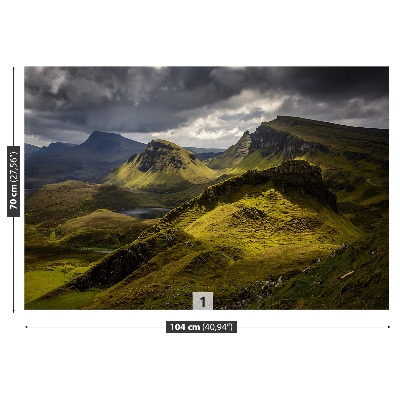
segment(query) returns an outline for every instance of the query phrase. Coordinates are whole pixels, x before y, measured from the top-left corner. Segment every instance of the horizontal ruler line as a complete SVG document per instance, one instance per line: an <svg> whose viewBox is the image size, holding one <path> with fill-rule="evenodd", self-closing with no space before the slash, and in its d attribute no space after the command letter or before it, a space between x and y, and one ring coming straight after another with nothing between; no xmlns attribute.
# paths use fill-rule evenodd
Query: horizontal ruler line
<svg viewBox="0 0 400 400"><path fill-rule="evenodd" d="M387 329L391 326L285 326L272 326L268 327L256 326L238 326L238 328L243 329ZM25 326L25 328L34 329L165 329L165 326L139 326L135 327L129 326L46 326Z"/></svg>

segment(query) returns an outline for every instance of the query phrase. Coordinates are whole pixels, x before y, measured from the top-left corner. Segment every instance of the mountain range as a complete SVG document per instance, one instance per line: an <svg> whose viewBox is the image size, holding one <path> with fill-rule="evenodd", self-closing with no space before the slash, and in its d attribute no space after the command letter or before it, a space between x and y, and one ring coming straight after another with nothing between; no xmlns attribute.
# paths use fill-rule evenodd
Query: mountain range
<svg viewBox="0 0 400 400"><path fill-rule="evenodd" d="M58 142L55 142L51 143L47 146L40 147L34 146L27 144L25 144L25 158L27 158L33 156L48 154L57 154L61 153L65 150L76 146L76 145L68 143Z"/></svg>
<svg viewBox="0 0 400 400"><path fill-rule="evenodd" d="M25 143L25 189L38 188L45 184L61 182L67 180L79 180L94 183L100 183L110 171L124 163L130 158L146 149L147 145L124 137L118 134L94 131L85 142L79 145L59 142L51 143L47 146L40 147ZM211 148L201 148L189 147L188 150L200 160L204 160L222 154L224 150Z"/></svg>
<svg viewBox="0 0 400 400"><path fill-rule="evenodd" d="M73 146L66 144L49 146L47 150L43 149L36 152L26 159L25 166L25 187L30 188L39 187L45 184L60 182L67 180L78 180L95 183L101 181L108 172L128 159L134 153L139 153L146 148L145 144L125 138L120 135L106 132L94 131L85 142L77 146ZM64 146L64 150L55 152L49 150L54 147L59 148Z"/></svg>
<svg viewBox="0 0 400 400"><path fill-rule="evenodd" d="M278 116L275 120L263 123L253 132L246 131L238 142L222 153L203 161L192 152L166 140L153 140L139 151L133 151L123 160L108 153L101 144L104 135L95 135L87 145L92 153L87 160L94 160L101 153L118 163L99 185L71 181L46 185L26 200L27 221L32 232L39 230L50 239L41 238L40 251L48 246L78 246L101 239L102 246L112 233L108 230L123 220L113 213L98 212L98 207L117 212L132 202L132 206L173 207L163 218L144 225L135 224L135 240L82 269L66 282L28 304L28 308L75 308L106 309L190 309L192 291L214 291L214 306L219 309L267 309L271 308L310 309L375 309L388 308L388 278L389 135L387 130L353 127L287 116ZM107 233L90 232L91 221L102 222ZM57 155L63 159L65 153L73 152L84 158L85 151L76 146Z"/></svg>

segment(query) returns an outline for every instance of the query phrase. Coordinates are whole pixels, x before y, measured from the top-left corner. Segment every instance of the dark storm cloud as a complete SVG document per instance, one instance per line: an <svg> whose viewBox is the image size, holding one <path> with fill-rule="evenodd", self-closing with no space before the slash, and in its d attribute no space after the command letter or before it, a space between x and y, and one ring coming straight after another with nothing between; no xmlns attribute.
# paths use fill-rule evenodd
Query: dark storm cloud
<svg viewBox="0 0 400 400"><path fill-rule="evenodd" d="M389 69L384 67L379 68L375 67L300 67L298 68L281 68L276 69L276 73L277 81L281 88L288 90L293 90L303 94L305 96L315 98L331 98L346 99L354 97L375 98L388 96L389 86Z"/></svg>
<svg viewBox="0 0 400 400"><path fill-rule="evenodd" d="M80 142L95 129L118 132L159 133L192 126L201 133L216 131L222 137L235 128L241 130L250 122L256 124L280 114L287 114L336 122L353 121L365 126L388 127L388 68L358 67L288 67L265 68L261 67L241 68L194 67L149 68L101 67L53 67L46 68L26 67L25 72L25 133L43 141L71 141ZM152 140L149 135L144 140Z"/></svg>

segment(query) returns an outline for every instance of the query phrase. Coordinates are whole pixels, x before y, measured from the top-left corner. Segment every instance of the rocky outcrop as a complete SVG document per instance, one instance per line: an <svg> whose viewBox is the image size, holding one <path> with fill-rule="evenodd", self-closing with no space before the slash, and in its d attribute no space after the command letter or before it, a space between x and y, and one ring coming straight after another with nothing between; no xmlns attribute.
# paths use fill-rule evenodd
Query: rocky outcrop
<svg viewBox="0 0 400 400"><path fill-rule="evenodd" d="M237 143L224 152L221 156L217 157L208 164L212 168L231 168L236 165L242 160L252 153L258 150L263 157L275 156L285 161L300 157L308 153L312 153L319 150L325 153L328 152L328 148L321 144L308 142L288 132L278 130L262 124L251 134L247 130Z"/></svg>
<svg viewBox="0 0 400 400"><path fill-rule="evenodd" d="M170 142L162 140L153 140L148 145L146 149L136 157L130 158L129 162L134 162L142 173L149 171L153 172L169 170L172 171L177 171L181 169L186 169L189 163L195 163L196 157L193 153L189 152Z"/></svg>
<svg viewBox="0 0 400 400"><path fill-rule="evenodd" d="M293 188L302 194L311 196L321 203L329 206L333 211L337 212L336 196L328 190L322 179L321 170L319 167L310 165L308 162L300 160L289 160L276 167L263 171L251 170L238 177L227 180L219 184L207 188L203 194L199 198L200 202L216 202L220 196L228 196L232 193L238 190L239 187L245 184L260 185L272 181L275 187L283 192Z"/></svg>
<svg viewBox="0 0 400 400"><path fill-rule="evenodd" d="M237 143L237 146L233 155L234 158L242 158L246 157L249 153L251 144L251 136L249 132L250 131L246 131L241 138Z"/></svg>
<svg viewBox="0 0 400 400"><path fill-rule="evenodd" d="M314 143L309 142L283 131L277 130L261 124L250 136L251 144L249 148L250 153L260 149L263 156L267 157L273 154L278 156L282 155L285 161L301 156L311 151L314 151L318 149L325 151L324 146Z"/></svg>
<svg viewBox="0 0 400 400"><path fill-rule="evenodd" d="M230 168L239 163L243 159L250 153L251 140L251 136L249 131L245 131L241 138L240 138L238 142L231 146L223 153L212 159L207 165L211 168L217 169L224 168Z"/></svg>
<svg viewBox="0 0 400 400"><path fill-rule="evenodd" d="M257 170L251 170L237 177L229 179L215 185L208 187L202 194L175 208L168 213L163 219L165 222L172 221L187 209L191 208L194 204L201 205L212 206L218 203L220 197L229 196L238 191L244 184L259 185L264 184L268 182L272 182L276 189L284 193L292 189L297 191L304 196L308 195L312 197L322 204L326 205L331 208L334 212L338 212L336 195L329 190L323 181L320 167L311 165L307 162L302 160L289 160L276 167L261 171Z"/></svg>

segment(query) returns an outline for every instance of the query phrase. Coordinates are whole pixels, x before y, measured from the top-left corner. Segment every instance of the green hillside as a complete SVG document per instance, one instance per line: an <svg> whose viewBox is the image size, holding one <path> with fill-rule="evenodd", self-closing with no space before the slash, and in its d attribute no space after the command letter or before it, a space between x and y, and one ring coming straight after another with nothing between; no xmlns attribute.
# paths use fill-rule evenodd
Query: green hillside
<svg viewBox="0 0 400 400"><path fill-rule="evenodd" d="M389 167L389 136L387 130L373 129L353 127L301 118L284 116L278 116L274 121L264 122L251 134L246 136L246 151L240 152L240 157L236 157L237 149L243 138L223 154L208 162L209 168L222 169L225 174L232 175L237 175L251 169L257 169L261 170L275 166L286 160L293 159L301 159L321 167L322 175L328 186L337 196L340 202L355 202L366 206L383 201L388 201L389 179L388 171Z"/></svg>
<svg viewBox="0 0 400 400"><path fill-rule="evenodd" d="M388 244L389 190L388 131L353 127L299 118L281 116L272 121L263 123L253 133L245 132L241 139L222 154L205 162L198 160L194 154L170 142L154 139L141 154L133 154L128 161L111 172L103 185L69 181L44 186L25 200L25 281L26 309L190 309L192 291L214 291L214 307L220 309L388 309ZM112 212L143 207L173 208L162 220L141 221Z"/></svg>
<svg viewBox="0 0 400 400"><path fill-rule="evenodd" d="M133 242L145 230L152 226L157 221L152 219L140 220L103 209L99 209L86 215L70 219L56 226L46 223L25 225L25 300L30 301L75 278L88 270L92 263L102 258L113 250Z"/></svg>
<svg viewBox="0 0 400 400"><path fill-rule="evenodd" d="M281 288L317 269L327 276L342 277L351 266L348 262L368 238L337 210L336 199L322 182L320 169L302 161L288 161L278 167L265 171L252 171L210 187L199 196L170 211L157 225L144 232L131 244L108 255L75 280L37 300L28 304L27 308L62 308L75 296L81 300L81 307L96 309L190 309L192 291L213 291L215 308L283 308ZM348 285L344 297L340 294L343 284L326 299L307 303L305 293L294 294L290 304L298 304L297 308L323 308L324 301L332 308L354 308L356 296L349 295L361 287ZM388 303L384 300L387 287L386 257L380 260L380 278L364 283L364 290L369 291L372 284L377 294L361 308L385 308ZM335 265L345 253L347 265ZM96 290L95 296L86 301L85 293ZM364 255L360 268L367 262L368 255ZM349 276L347 283L359 276ZM278 297L276 301L271 297L276 291ZM317 285L307 280L307 285Z"/></svg>
<svg viewBox="0 0 400 400"><path fill-rule="evenodd" d="M262 125L288 132L307 141L319 143L340 152L349 151L369 154L371 153L378 158L388 160L389 130L348 126L326 122L319 121L296 117L286 116L278 116L276 119L269 122L263 122Z"/></svg>
<svg viewBox="0 0 400 400"><path fill-rule="evenodd" d="M116 184L130 188L167 193L179 190L184 190L198 184L203 184L209 182L217 176L216 173L201 163L194 154L170 142L163 140L153 140L143 152L135 156L108 175L105 180L107 183Z"/></svg>

